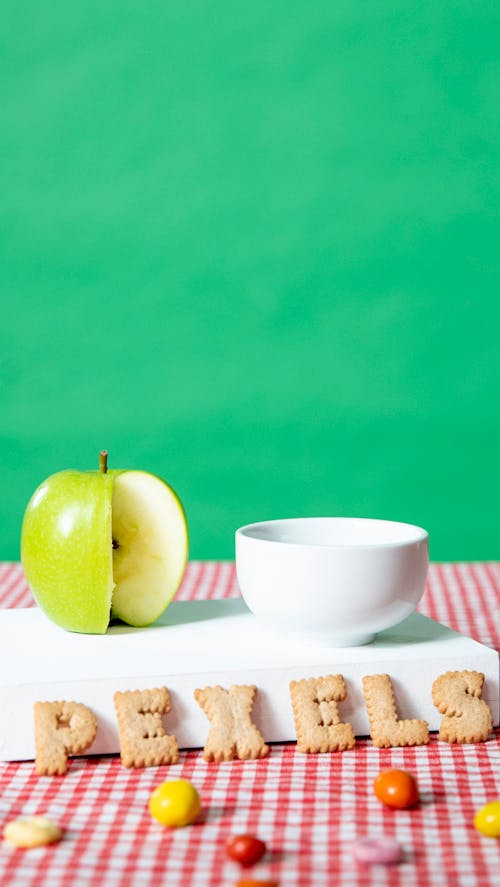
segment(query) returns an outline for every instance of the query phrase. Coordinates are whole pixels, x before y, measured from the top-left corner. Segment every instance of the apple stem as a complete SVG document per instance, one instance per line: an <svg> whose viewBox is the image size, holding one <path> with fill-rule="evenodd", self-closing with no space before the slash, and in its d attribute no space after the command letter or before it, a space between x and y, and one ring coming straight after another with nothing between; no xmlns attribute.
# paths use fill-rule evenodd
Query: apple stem
<svg viewBox="0 0 500 887"><path fill-rule="evenodd" d="M100 472L104 474L107 473L107 468L108 450L101 450L99 457L99 466Z"/></svg>

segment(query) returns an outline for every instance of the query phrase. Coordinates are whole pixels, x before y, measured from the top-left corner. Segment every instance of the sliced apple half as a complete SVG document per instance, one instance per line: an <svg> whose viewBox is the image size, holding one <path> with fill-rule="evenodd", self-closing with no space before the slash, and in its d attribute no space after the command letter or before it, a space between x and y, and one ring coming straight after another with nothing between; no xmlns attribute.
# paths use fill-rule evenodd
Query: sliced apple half
<svg viewBox="0 0 500 887"><path fill-rule="evenodd" d="M111 616L134 626L145 626L156 620L170 603L182 579L188 557L188 538L186 517L181 502L171 488L159 478L146 472L131 470L117 473L114 480L112 500L113 589L111 603Z"/></svg>

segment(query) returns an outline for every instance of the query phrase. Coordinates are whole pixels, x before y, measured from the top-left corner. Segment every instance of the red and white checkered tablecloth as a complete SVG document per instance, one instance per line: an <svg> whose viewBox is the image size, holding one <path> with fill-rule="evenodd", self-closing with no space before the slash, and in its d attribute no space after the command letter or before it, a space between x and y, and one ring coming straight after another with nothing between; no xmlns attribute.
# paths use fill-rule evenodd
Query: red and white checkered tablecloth
<svg viewBox="0 0 500 887"><path fill-rule="evenodd" d="M259 761L206 764L198 751L181 752L178 765L131 771L123 768L118 757L72 759L65 777L37 778L32 762L0 764L0 827L14 817L42 813L60 824L65 830L64 840L55 846L19 851L4 842L0 849L0 885L31 887L138 885L158 887L231 887L242 877L276 880L281 887L330 887L334 885L458 885L464 887L500 885L500 841L483 837L473 827L474 812L488 801L500 799L500 733L498 729L488 742L454 747L432 737L428 747L379 750L368 740L358 740L354 751L316 756L298 753L295 744L273 745L268 757ZM500 648L500 563L432 564L420 611L496 649ZM146 805L152 789L167 778L190 779L202 795L203 811L198 823L184 829L168 830L151 820ZM177 598L187 600L238 596L234 564L227 562L191 562ZM379 769L402 766L417 775L423 803L412 811L394 811L382 806L372 792L372 782ZM356 836L394 835L404 847L405 857L401 865L364 867L353 861L350 846ZM266 841L270 852L247 875L225 857L224 844L230 834L254 833ZM0 607L17 607L34 605L19 564L0 564Z"/></svg>

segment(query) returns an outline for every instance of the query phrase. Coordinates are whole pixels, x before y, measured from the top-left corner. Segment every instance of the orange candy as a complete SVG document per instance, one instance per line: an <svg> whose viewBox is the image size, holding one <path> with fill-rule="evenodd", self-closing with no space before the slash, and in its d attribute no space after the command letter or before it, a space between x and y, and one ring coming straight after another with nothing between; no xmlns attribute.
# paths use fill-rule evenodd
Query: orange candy
<svg viewBox="0 0 500 887"><path fill-rule="evenodd" d="M266 880L244 879L238 881L235 885L235 887L279 887L278 882L274 881Z"/></svg>
<svg viewBox="0 0 500 887"><path fill-rule="evenodd" d="M387 806L398 809L405 809L413 807L419 802L419 793L417 783L412 774L403 770L394 769L381 771L374 780L373 786L376 797Z"/></svg>

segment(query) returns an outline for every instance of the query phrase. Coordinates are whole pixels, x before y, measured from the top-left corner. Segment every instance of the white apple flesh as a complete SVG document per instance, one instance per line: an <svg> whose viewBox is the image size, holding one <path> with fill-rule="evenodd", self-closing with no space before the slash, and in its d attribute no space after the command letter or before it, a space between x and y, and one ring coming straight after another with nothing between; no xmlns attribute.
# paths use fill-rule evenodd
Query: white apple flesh
<svg viewBox="0 0 500 887"><path fill-rule="evenodd" d="M188 553L186 523L181 503L171 488L154 475L139 471L126 471L117 475L114 482L112 502L113 574L114 586L111 603L112 616L134 626L146 625L158 618L170 602L179 586L185 567Z"/></svg>
<svg viewBox="0 0 500 887"><path fill-rule="evenodd" d="M25 512L21 538L21 558L26 578L36 601L52 621L68 630L86 633L105 633L112 617L134 626L148 625L162 613L173 598L182 578L188 555L188 537L186 519L182 504L172 489L158 477L141 471L107 471L104 460L104 471L62 471L48 478L35 492Z"/></svg>

